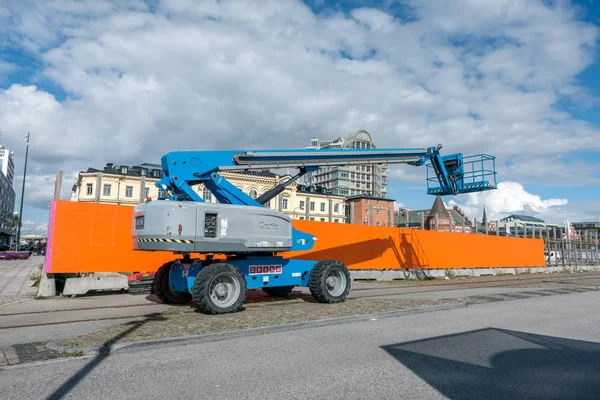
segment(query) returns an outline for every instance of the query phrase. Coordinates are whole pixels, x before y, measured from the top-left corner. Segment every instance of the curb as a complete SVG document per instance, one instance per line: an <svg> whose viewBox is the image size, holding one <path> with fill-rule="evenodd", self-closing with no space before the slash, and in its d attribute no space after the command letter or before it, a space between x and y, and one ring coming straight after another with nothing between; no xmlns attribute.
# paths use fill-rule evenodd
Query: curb
<svg viewBox="0 0 600 400"><path fill-rule="evenodd" d="M231 331L186 336L124 343L107 346L83 347L60 346L54 342L47 342L46 347L55 351L68 352L83 351L83 357L100 356L106 356L112 353L182 345L208 343L243 337L254 336L270 333L275 333L301 329L321 327L371 320L403 316L464 308L468 306L466 300L450 304L402 309L380 313L356 315L325 319L310 321L306 321Z"/></svg>

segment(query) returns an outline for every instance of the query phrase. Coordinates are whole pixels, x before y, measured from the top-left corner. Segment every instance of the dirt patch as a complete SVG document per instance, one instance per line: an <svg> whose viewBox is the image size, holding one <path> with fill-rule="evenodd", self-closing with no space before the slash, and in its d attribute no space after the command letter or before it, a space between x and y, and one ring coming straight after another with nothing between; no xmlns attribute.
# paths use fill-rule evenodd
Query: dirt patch
<svg viewBox="0 0 600 400"><path fill-rule="evenodd" d="M211 316L196 312L188 307L178 307L166 312L140 318L136 320L73 338L59 341L58 345L64 346L87 347L148 340L169 338L201 334L223 332L277 325L296 322L319 320L347 316L371 314L417 307L452 304L458 304L459 300L391 300L369 299L350 299L340 304L322 304L296 298L275 303L269 302L249 304L244 311L232 314Z"/></svg>

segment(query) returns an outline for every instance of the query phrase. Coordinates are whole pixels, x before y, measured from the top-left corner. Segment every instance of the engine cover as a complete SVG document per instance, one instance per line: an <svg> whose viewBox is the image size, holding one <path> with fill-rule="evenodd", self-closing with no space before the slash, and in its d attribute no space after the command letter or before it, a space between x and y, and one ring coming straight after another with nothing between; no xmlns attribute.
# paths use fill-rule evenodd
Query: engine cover
<svg viewBox="0 0 600 400"><path fill-rule="evenodd" d="M275 210L254 206L207 203L200 202L157 200L135 206L132 232L134 250L195 252L204 253L222 253L280 251L289 251L292 247L292 221L288 216Z"/></svg>

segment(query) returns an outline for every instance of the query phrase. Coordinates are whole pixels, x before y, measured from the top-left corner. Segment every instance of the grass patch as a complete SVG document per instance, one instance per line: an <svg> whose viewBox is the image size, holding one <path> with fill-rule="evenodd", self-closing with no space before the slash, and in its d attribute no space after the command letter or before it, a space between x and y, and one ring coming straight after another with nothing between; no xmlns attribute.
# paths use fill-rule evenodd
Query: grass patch
<svg viewBox="0 0 600 400"><path fill-rule="evenodd" d="M38 264L38 265L35 272L34 272L30 275L30 279L33 281L31 285L31 287L39 287L41 281L42 275L43 264Z"/></svg>

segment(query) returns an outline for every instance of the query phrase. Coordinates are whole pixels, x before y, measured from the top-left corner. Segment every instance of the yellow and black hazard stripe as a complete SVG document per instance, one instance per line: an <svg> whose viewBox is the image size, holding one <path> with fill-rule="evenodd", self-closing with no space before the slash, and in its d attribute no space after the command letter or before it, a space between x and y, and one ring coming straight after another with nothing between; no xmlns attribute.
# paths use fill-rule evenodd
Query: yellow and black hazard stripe
<svg viewBox="0 0 600 400"><path fill-rule="evenodd" d="M174 243L193 244L194 240L175 239L167 238L140 238L135 240L138 242L155 242Z"/></svg>
<svg viewBox="0 0 600 400"><path fill-rule="evenodd" d="M497 186L493 183L489 183L485 184L469 184L464 186L465 189L476 188L492 187Z"/></svg>
<svg viewBox="0 0 600 400"><path fill-rule="evenodd" d="M496 187L496 184L492 183L488 183L486 184L470 184L464 185L463 190L476 188L495 187ZM445 191L442 189L430 189L429 192L432 193L441 193Z"/></svg>

